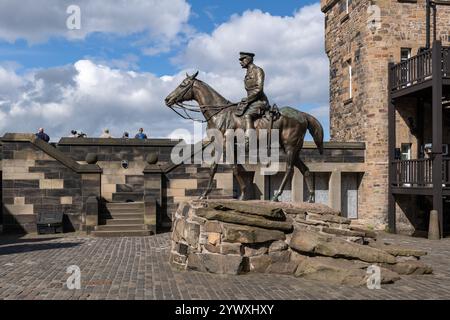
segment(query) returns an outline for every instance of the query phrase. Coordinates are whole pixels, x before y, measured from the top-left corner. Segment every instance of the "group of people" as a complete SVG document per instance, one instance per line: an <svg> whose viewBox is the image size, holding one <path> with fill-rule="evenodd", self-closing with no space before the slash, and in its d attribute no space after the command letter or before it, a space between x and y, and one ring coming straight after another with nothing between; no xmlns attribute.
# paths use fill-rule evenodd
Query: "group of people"
<svg viewBox="0 0 450 320"><path fill-rule="evenodd" d="M142 128L140 128L138 132L135 136L134 138L137 139L142 139L140 140L146 139L148 138L146 134L144 133L144 129ZM105 129L100 137L101 138L113 138L113 137L110 132L109 129ZM128 132L124 132L122 136L123 139L130 139L129 134Z"/></svg>
<svg viewBox="0 0 450 320"><path fill-rule="evenodd" d="M39 128L37 134L36 132L36 137L48 143L50 139L50 137L44 132L44 128ZM71 133L70 137L77 138L86 138L87 136L85 133L76 131L77 130L71 130ZM140 128L134 138L137 139L142 139L140 140L148 139L147 135L144 133L144 129ZM101 138L113 138L113 137L110 133L109 129L105 129L100 137ZM122 136L123 139L129 139L129 134L128 132L124 132Z"/></svg>

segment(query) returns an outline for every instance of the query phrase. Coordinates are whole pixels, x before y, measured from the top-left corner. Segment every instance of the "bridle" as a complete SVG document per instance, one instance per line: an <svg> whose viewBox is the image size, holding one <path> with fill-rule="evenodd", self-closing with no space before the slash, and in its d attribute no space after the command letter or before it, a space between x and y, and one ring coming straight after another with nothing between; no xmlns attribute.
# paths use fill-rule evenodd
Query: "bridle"
<svg viewBox="0 0 450 320"><path fill-rule="evenodd" d="M196 79L192 79L189 84L185 88L180 96L176 100L175 104L168 107L170 108L181 117L184 119L203 123L210 122L208 121L219 113L226 109L237 105L237 103L231 103L224 105L193 105L182 102L187 93L193 88ZM214 110L213 114L203 120L204 119L197 119L188 114L188 110L190 112L203 113L201 108L206 108ZM182 110L185 113L183 114L176 109Z"/></svg>

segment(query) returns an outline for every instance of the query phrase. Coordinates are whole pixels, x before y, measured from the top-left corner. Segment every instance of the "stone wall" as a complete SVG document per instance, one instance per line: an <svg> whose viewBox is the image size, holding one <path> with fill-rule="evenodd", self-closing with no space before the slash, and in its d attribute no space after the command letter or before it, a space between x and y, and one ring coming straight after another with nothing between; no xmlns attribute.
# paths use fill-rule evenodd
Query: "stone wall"
<svg viewBox="0 0 450 320"><path fill-rule="evenodd" d="M35 232L38 215L44 213L64 213L64 230L69 231L79 230L82 224L84 205L89 196L99 197L100 193L100 176L101 170L96 166L89 165L81 166L71 159L65 156L53 147L42 141L37 139L33 135L7 134L2 139L3 154L2 167L2 190L4 230L18 230L24 232Z"/></svg>
<svg viewBox="0 0 450 320"><path fill-rule="evenodd" d="M134 201L143 201L144 191L144 170L147 165L147 157L152 154L157 154L159 164L164 165L170 163L170 153L172 149L179 141L173 141L169 139L150 139L146 140L130 139L111 139L89 138L62 138L57 145L58 149L80 163L86 163L86 158L88 154L96 155L97 159L97 164L102 170L101 182L102 182L101 194L104 200L117 202ZM122 161L127 161L128 166L125 169L122 165Z"/></svg>
<svg viewBox="0 0 450 320"><path fill-rule="evenodd" d="M210 169L208 165L189 164L175 165L170 160L170 153L176 142L165 139L140 140L106 139L89 139L63 138L59 143L53 146L35 139L34 135L16 134L7 134L3 139L4 151L2 155L5 159L3 167L3 200L8 209L5 213L5 219L9 219L8 226L22 226L23 231L33 231L35 227L36 215L45 212L64 212L68 218L67 230L78 229L87 222L82 219L88 194L84 195L82 190L91 192L102 202L124 202L128 200L148 203L154 212L146 212L147 224L156 225L168 228L172 226L172 217L179 203L198 198L205 190L209 182ZM320 155L313 143L306 142L301 155L312 172L327 173L329 178L330 205L341 210L341 175L348 172L363 174L363 170L365 147L364 143L324 143L324 154ZM232 168L228 165L220 165L215 176L209 198L231 198L239 196L239 188L233 176ZM262 168L257 165L245 165L248 174L255 173L253 182L258 199L265 199L271 182L262 173ZM292 185L292 200L302 201L304 193L304 182L301 174L296 168ZM282 155L279 175L283 175L285 171L284 155ZM86 159L89 154L95 158L96 164L87 164ZM156 163L147 161L150 154L158 154ZM122 168L122 160L128 161L128 168Z"/></svg>
<svg viewBox="0 0 450 320"><path fill-rule="evenodd" d="M415 55L420 47L425 46L425 0L411 1L381 0L368 1L370 0L352 1L348 14L340 8L344 0L321 0L322 10L325 14L325 48L330 61L330 131L332 141L365 141L367 145L365 172L361 185L359 201L363 220L382 229L387 221L388 177L388 167L387 94L388 62L400 62L401 48L411 48L411 54ZM450 7L438 7L438 39L443 39L443 45L449 45ZM367 12L370 4L380 7L381 20L378 28L370 28L373 15ZM352 94L353 98L349 100L348 61L352 64ZM405 126L400 126L400 136L407 134Z"/></svg>

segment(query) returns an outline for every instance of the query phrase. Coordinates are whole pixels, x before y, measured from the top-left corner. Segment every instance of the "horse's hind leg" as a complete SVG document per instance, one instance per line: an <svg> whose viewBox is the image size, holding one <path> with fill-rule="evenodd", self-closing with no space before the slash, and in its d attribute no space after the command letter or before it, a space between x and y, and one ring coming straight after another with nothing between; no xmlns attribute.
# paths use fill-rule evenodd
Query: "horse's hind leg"
<svg viewBox="0 0 450 320"><path fill-rule="evenodd" d="M210 168L210 175L208 185L206 189L202 194L199 199L201 200L206 198L211 191L212 190L213 182L214 177L217 171L218 165L217 163L213 163Z"/></svg>
<svg viewBox="0 0 450 320"><path fill-rule="evenodd" d="M294 162L296 157L297 159L298 155L298 151L294 150L289 150L286 152L287 158L287 166L286 171L279 189L275 194L272 199L272 201L278 202L279 200L278 198L280 197L288 181L291 181L294 167Z"/></svg>
<svg viewBox="0 0 450 320"><path fill-rule="evenodd" d="M309 195L308 202L312 203L316 200L314 198L315 194L314 189L313 177L309 169L299 157L294 161L295 166L299 169L304 177L308 189Z"/></svg>

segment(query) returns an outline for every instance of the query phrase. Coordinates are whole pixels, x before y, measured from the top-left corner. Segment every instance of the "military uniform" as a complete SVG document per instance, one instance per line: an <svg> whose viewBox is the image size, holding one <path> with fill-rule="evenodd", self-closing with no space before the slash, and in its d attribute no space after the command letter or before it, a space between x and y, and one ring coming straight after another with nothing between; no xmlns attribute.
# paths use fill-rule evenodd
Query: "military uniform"
<svg viewBox="0 0 450 320"><path fill-rule="evenodd" d="M238 115L243 116L250 117L253 119L263 114L270 108L268 99L264 92L264 85L265 75L263 69L252 63L248 67L244 82L247 93L246 103L239 105L238 111ZM253 54L241 53L241 56L249 55L253 58Z"/></svg>

